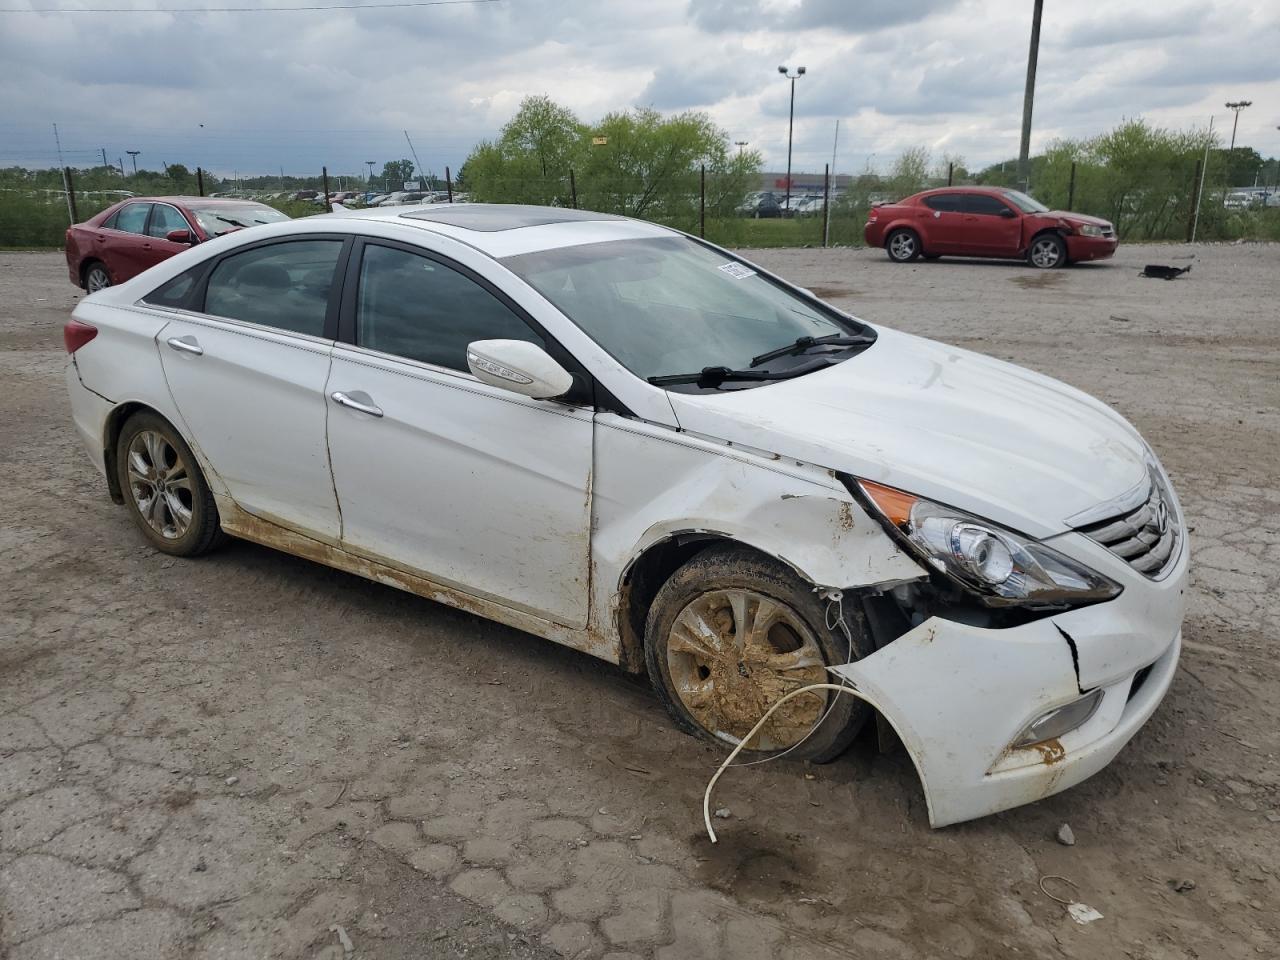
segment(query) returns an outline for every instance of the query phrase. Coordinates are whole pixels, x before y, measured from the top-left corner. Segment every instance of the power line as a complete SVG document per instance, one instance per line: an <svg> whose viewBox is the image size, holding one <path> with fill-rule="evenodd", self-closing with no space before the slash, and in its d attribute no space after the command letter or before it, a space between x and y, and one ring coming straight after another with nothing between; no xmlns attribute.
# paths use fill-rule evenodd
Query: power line
<svg viewBox="0 0 1280 960"><path fill-rule="evenodd" d="M475 5L501 2L501 0L393 0L393 2L343 3L281 7L167 7L145 8L117 7L45 8L0 8L0 14L73 14L88 13L143 14L230 13L254 13L409 8L455 5Z"/></svg>

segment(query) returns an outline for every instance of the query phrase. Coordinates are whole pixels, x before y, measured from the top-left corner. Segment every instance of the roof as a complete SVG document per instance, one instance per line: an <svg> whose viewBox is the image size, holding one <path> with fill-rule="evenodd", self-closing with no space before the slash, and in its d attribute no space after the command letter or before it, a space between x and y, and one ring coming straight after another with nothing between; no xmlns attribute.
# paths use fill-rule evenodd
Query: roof
<svg viewBox="0 0 1280 960"><path fill-rule="evenodd" d="M625 218L614 215L557 207L509 204L434 204L398 214L403 218L436 222L484 232L490 232L567 222L621 220Z"/></svg>
<svg viewBox="0 0 1280 960"><path fill-rule="evenodd" d="M375 221L390 226L424 229L462 242L495 258L500 258L541 250L610 240L671 236L673 231L659 225L616 215L558 207L506 204L437 204L366 208L337 211L328 216Z"/></svg>
<svg viewBox="0 0 1280 960"><path fill-rule="evenodd" d="M122 198L121 202L158 202L179 203L191 205L242 205L248 203L261 203L260 201L244 198L188 196L180 195L172 195L168 196L138 196Z"/></svg>
<svg viewBox="0 0 1280 960"><path fill-rule="evenodd" d="M963 186L957 185L932 188L921 191L916 195L922 195L949 192L956 193L1001 194L1018 189L1014 187L984 186L967 185Z"/></svg>

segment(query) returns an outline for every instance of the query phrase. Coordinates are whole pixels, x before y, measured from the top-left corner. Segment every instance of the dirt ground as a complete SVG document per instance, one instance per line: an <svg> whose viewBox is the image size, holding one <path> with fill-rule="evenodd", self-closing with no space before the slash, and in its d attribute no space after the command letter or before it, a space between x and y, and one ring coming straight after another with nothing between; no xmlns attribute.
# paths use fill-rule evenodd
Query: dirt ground
<svg viewBox="0 0 1280 960"><path fill-rule="evenodd" d="M0 254L0 956L30 958L674 958L1235 958L1280 956L1280 276L1280 246L1123 247L1114 262L1045 273L1010 264L941 261L896 267L876 250L755 251L750 256L865 318L1014 360L1095 393L1133 420L1161 455L1181 495L1193 534L1193 590L1183 663L1164 706L1112 766L1081 786L1027 808L932 832L918 784L904 754L880 755L866 736L836 763L808 770L785 762L729 772L716 801L732 810L713 849L700 832L700 794L718 754L673 730L646 685L601 662L405 594L242 542L199 561L174 561L148 549L81 453L67 413L60 328L75 300L60 254ZM1104 919L1080 926L1038 886L1043 876L1063 876ZM1136 276L1144 262L1194 264L1191 276L1169 283ZM1074 847L1054 839L1061 823L1072 826ZM1073 889L1051 879L1044 887L1062 897Z"/></svg>

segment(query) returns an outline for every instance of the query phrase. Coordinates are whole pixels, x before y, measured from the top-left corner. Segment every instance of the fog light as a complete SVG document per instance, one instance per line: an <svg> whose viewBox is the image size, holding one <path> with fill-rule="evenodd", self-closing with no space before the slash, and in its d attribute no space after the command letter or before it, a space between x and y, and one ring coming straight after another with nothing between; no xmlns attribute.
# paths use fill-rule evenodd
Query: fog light
<svg viewBox="0 0 1280 960"><path fill-rule="evenodd" d="M1101 701L1103 694L1102 689L1096 689L1074 701L1046 712L1028 724L1013 742L1012 747L1019 748L1057 738L1082 725L1091 718Z"/></svg>

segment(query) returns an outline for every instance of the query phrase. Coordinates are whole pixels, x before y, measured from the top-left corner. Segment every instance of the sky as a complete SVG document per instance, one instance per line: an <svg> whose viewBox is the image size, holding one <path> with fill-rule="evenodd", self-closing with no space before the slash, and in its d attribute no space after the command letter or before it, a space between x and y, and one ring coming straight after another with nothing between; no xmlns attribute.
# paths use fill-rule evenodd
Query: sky
<svg viewBox="0 0 1280 960"><path fill-rule="evenodd" d="M885 171L903 149L925 146L935 158L959 155L973 169L1017 155L1032 0L500 0L373 8L393 0L0 0L0 166L57 164L54 123L67 164L90 166L104 147L111 163L137 149L141 168L181 163L229 174L289 173L366 174L366 163L411 157L406 130L426 170L457 169L477 140L494 137L527 94L547 94L591 123L612 110L649 106L667 113L704 109L729 135L762 153L767 170L786 166L789 84L776 67L808 68L795 85L794 170L818 171L835 156L837 172ZM1112 0L1086 3L1045 0L1032 144L1033 152L1056 138L1091 136L1133 117L1184 130L1210 122L1230 136L1229 100L1253 101L1240 115L1237 143L1280 155L1280 3L1275 0ZM145 9L250 6L253 12L131 12ZM337 4L360 8L285 12L263 8ZM40 8L82 13L9 13Z"/></svg>

